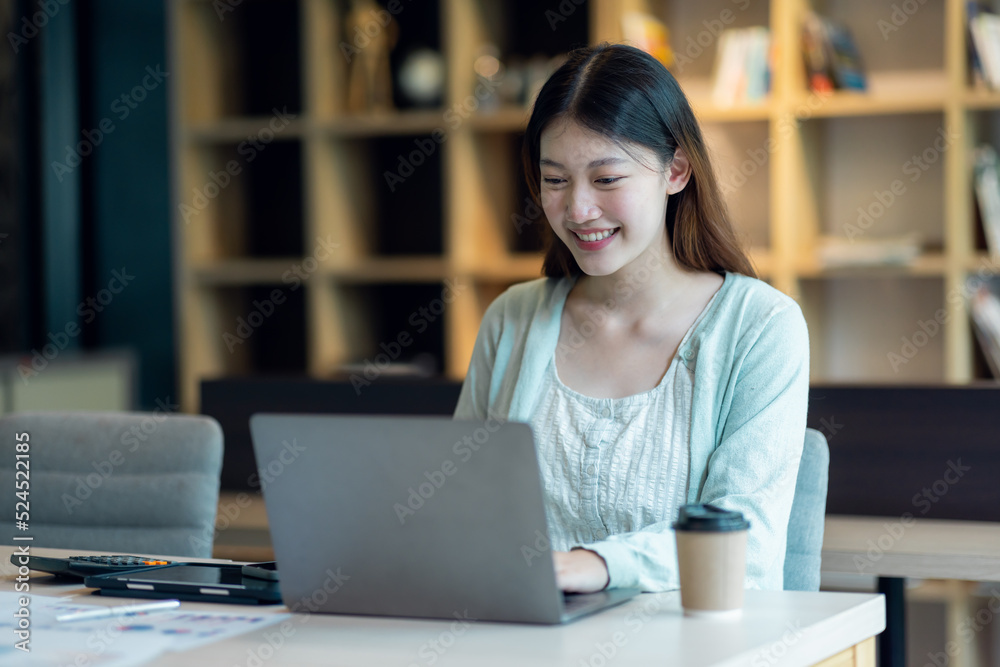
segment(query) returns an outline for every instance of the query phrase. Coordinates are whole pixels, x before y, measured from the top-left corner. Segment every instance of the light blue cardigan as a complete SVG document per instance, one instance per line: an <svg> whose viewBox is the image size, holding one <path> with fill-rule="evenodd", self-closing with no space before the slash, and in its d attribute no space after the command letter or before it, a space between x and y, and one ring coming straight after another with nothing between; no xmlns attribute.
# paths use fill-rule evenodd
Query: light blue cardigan
<svg viewBox="0 0 1000 667"><path fill-rule="evenodd" d="M728 272L716 297L677 354L693 375L688 502L713 504L742 512L751 524L748 541L746 586L753 588L781 590L788 523L805 430L809 375L809 344L805 321L796 302L760 280ZM488 414L510 421L528 422L538 398L542 375L556 352L563 306L574 280L544 278L513 286L492 303L483 319L454 418L485 419ZM613 535L597 543L579 545L599 553L608 565L611 587L639 587L650 592L678 588L675 540L668 522L661 522L630 533Z"/></svg>

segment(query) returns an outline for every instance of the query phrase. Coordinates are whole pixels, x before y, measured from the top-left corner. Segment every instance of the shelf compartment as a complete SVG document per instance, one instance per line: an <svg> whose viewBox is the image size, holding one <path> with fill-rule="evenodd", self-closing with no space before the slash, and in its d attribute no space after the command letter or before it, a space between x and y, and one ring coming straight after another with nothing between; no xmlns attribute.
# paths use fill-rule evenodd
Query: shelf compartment
<svg viewBox="0 0 1000 667"><path fill-rule="evenodd" d="M747 245L766 247L771 245L770 232L771 207L770 203L772 154L767 149L774 144L769 141L769 127L766 122L753 121L736 123L702 123L703 132L718 180L735 228Z"/></svg>
<svg viewBox="0 0 1000 667"><path fill-rule="evenodd" d="M873 113L903 113L935 110L930 105L943 102L950 92L947 84L945 53L946 2L922 2L916 11L907 15L906 23L898 27L892 20L893 12L899 10L893 0L816 0L810 3L816 12L846 26L855 40L868 81L867 103L848 93L836 93L824 107L828 115L855 115ZM800 69L800 84L794 88L806 92L804 69Z"/></svg>
<svg viewBox="0 0 1000 667"><path fill-rule="evenodd" d="M947 152L957 148L944 130L944 120L941 114L921 114L895 117L811 119L801 126L805 153L815 156L809 162L809 185L815 210L807 218L816 217L819 233L849 239L884 238L916 232L925 248L943 248L945 208L944 185L944 163ZM879 159L863 159L857 154L858 147L879 146Z"/></svg>
<svg viewBox="0 0 1000 667"><path fill-rule="evenodd" d="M389 349L394 352L386 360L397 363L422 365L430 375L442 374L445 355L445 322L451 304L471 287L467 282L451 278L440 282L360 284L335 283L334 290L338 304L337 311L346 316L344 320L330 325L338 341L336 355L329 356L327 367L316 370L323 375L360 374L367 362L380 367L378 357Z"/></svg>
<svg viewBox="0 0 1000 667"><path fill-rule="evenodd" d="M180 186L179 219L186 257L196 262L236 258L269 257L302 254L303 212L301 143L294 141L274 141L268 144L258 144L260 149L251 144L216 144L205 146L185 146L179 153L184 166Z"/></svg>
<svg viewBox="0 0 1000 667"><path fill-rule="evenodd" d="M944 375L945 325L935 321L935 316L945 307L943 279L930 277L870 276L863 277L853 275L800 280L800 300L810 332L812 382L817 383L841 382L850 383L889 383L940 382Z"/></svg>
<svg viewBox="0 0 1000 667"><path fill-rule="evenodd" d="M210 358L215 362L199 371L202 378L214 375L266 374L279 373L304 373L306 369L305 290L278 283L253 285L199 288L200 299L203 304L210 302L213 312L210 327L200 344L211 348Z"/></svg>
<svg viewBox="0 0 1000 667"><path fill-rule="evenodd" d="M217 3L201 2L178 3L177 59L185 85L179 89L181 98L180 110L188 122L202 122L231 117L267 115L276 107L297 114L302 112L299 45L300 41L299 3L274 0L245 1L238 7L219 15Z"/></svg>
<svg viewBox="0 0 1000 667"><path fill-rule="evenodd" d="M429 135L400 135L366 139L330 139L314 146L309 154L310 168L311 211L314 231L322 237L329 235L339 243L337 265L349 265L373 258L419 255L443 255L442 161L446 144L437 142Z"/></svg>
<svg viewBox="0 0 1000 667"><path fill-rule="evenodd" d="M469 97L479 95L475 105L482 108L502 109L507 106L530 106L536 90L555 66L558 57L574 49L588 44L588 22L594 3L584 0L546 9L532 0L510 0L506 2L491 0L447 0L448 16L446 32L451 48L449 58L455 65L449 73L449 93L446 105L458 111ZM494 55L504 68L490 79L490 90L484 92L474 66L481 55Z"/></svg>
<svg viewBox="0 0 1000 667"><path fill-rule="evenodd" d="M540 206L534 204L529 195L521 166L520 152L523 140L521 135L498 132L457 133L449 142L451 164L462 164L466 167L451 174L454 184L449 194L450 217L454 221L449 231L449 247L458 272L468 273L506 261L507 255L540 252L543 245L544 226L548 224Z"/></svg>

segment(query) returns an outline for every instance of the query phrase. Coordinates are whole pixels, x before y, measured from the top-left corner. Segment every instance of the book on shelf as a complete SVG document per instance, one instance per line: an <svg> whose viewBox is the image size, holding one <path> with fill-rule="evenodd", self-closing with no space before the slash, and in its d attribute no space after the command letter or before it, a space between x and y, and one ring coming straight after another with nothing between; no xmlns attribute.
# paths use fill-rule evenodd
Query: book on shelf
<svg viewBox="0 0 1000 667"><path fill-rule="evenodd" d="M817 258L821 266L825 268L888 266L905 266L913 263L923 251L920 233L913 232L895 237L850 239L836 236L821 237L817 246Z"/></svg>
<svg viewBox="0 0 1000 667"><path fill-rule="evenodd" d="M970 300L970 308L976 336L982 348L988 364L995 379L1000 380L1000 298L984 283L971 279L978 284L970 285L973 289L972 296Z"/></svg>
<svg viewBox="0 0 1000 667"><path fill-rule="evenodd" d="M760 103L766 98L770 85L771 58L770 53L771 43L769 30L765 27L755 27L725 29L719 36L713 81L712 102L719 107L733 107L738 105Z"/></svg>
<svg viewBox="0 0 1000 667"><path fill-rule="evenodd" d="M829 92L836 89L862 91L867 90L867 81L858 47L851 32L845 25L813 12L807 12L803 20L802 29L802 48L805 65L808 88L816 92Z"/></svg>
<svg viewBox="0 0 1000 667"><path fill-rule="evenodd" d="M976 197L985 234L988 249L991 256L1000 260L1000 170L998 170L998 156L996 151L990 144L983 144L976 148L973 155L974 159L974 178Z"/></svg>
<svg viewBox="0 0 1000 667"><path fill-rule="evenodd" d="M967 9L968 21L968 30L970 37L970 57L974 80L984 82L990 89L1000 89L1000 16L981 8L978 3L970 2Z"/></svg>

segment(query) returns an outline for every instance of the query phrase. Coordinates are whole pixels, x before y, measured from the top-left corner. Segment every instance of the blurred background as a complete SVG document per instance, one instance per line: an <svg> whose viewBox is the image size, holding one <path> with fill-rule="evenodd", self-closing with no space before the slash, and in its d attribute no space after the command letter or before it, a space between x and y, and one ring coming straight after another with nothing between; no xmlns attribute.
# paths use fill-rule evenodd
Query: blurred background
<svg viewBox="0 0 1000 667"><path fill-rule="evenodd" d="M1000 99L993 90L988 59L977 57L973 15L958 1L908 5L852 0L821 2L574 0L546 3L482 0L184 0L156 2L1 0L0 16L7 45L0 56L0 197L0 334L2 410L60 404L199 410L201 380L272 375L351 379L359 387L385 376L462 378L484 307L507 285L539 275L542 215L527 196L519 161L521 133L536 89L569 49L591 43L627 40L656 54L680 80L701 120L731 212L761 277L799 300L810 322L813 382L964 383L991 379L995 371L997 301L985 298L977 320L975 296L998 272L990 251L1000 237L1000 210L977 205L990 200L990 155Z"/></svg>

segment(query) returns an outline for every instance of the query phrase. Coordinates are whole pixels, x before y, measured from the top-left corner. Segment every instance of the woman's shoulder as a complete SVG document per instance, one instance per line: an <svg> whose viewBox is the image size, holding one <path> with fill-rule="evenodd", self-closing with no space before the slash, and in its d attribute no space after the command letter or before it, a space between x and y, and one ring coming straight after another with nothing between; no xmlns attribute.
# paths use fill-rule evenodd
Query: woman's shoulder
<svg viewBox="0 0 1000 667"><path fill-rule="evenodd" d="M763 337L786 341L788 345L809 344L805 321L798 303L790 297L762 280L737 273L727 273L716 304L711 326L703 327L702 343L710 342L725 348L744 347L753 348Z"/></svg>
<svg viewBox="0 0 1000 667"><path fill-rule="evenodd" d="M553 310L562 305L574 282L567 278L541 278L512 285L497 297L490 306L486 316L507 320L519 320L523 318L534 318L540 310Z"/></svg>
<svg viewBox="0 0 1000 667"><path fill-rule="evenodd" d="M726 292L722 307L725 311L739 316L750 321L769 318L782 311L788 310L801 315L801 309L794 299L760 279L736 273L727 273L723 287Z"/></svg>

